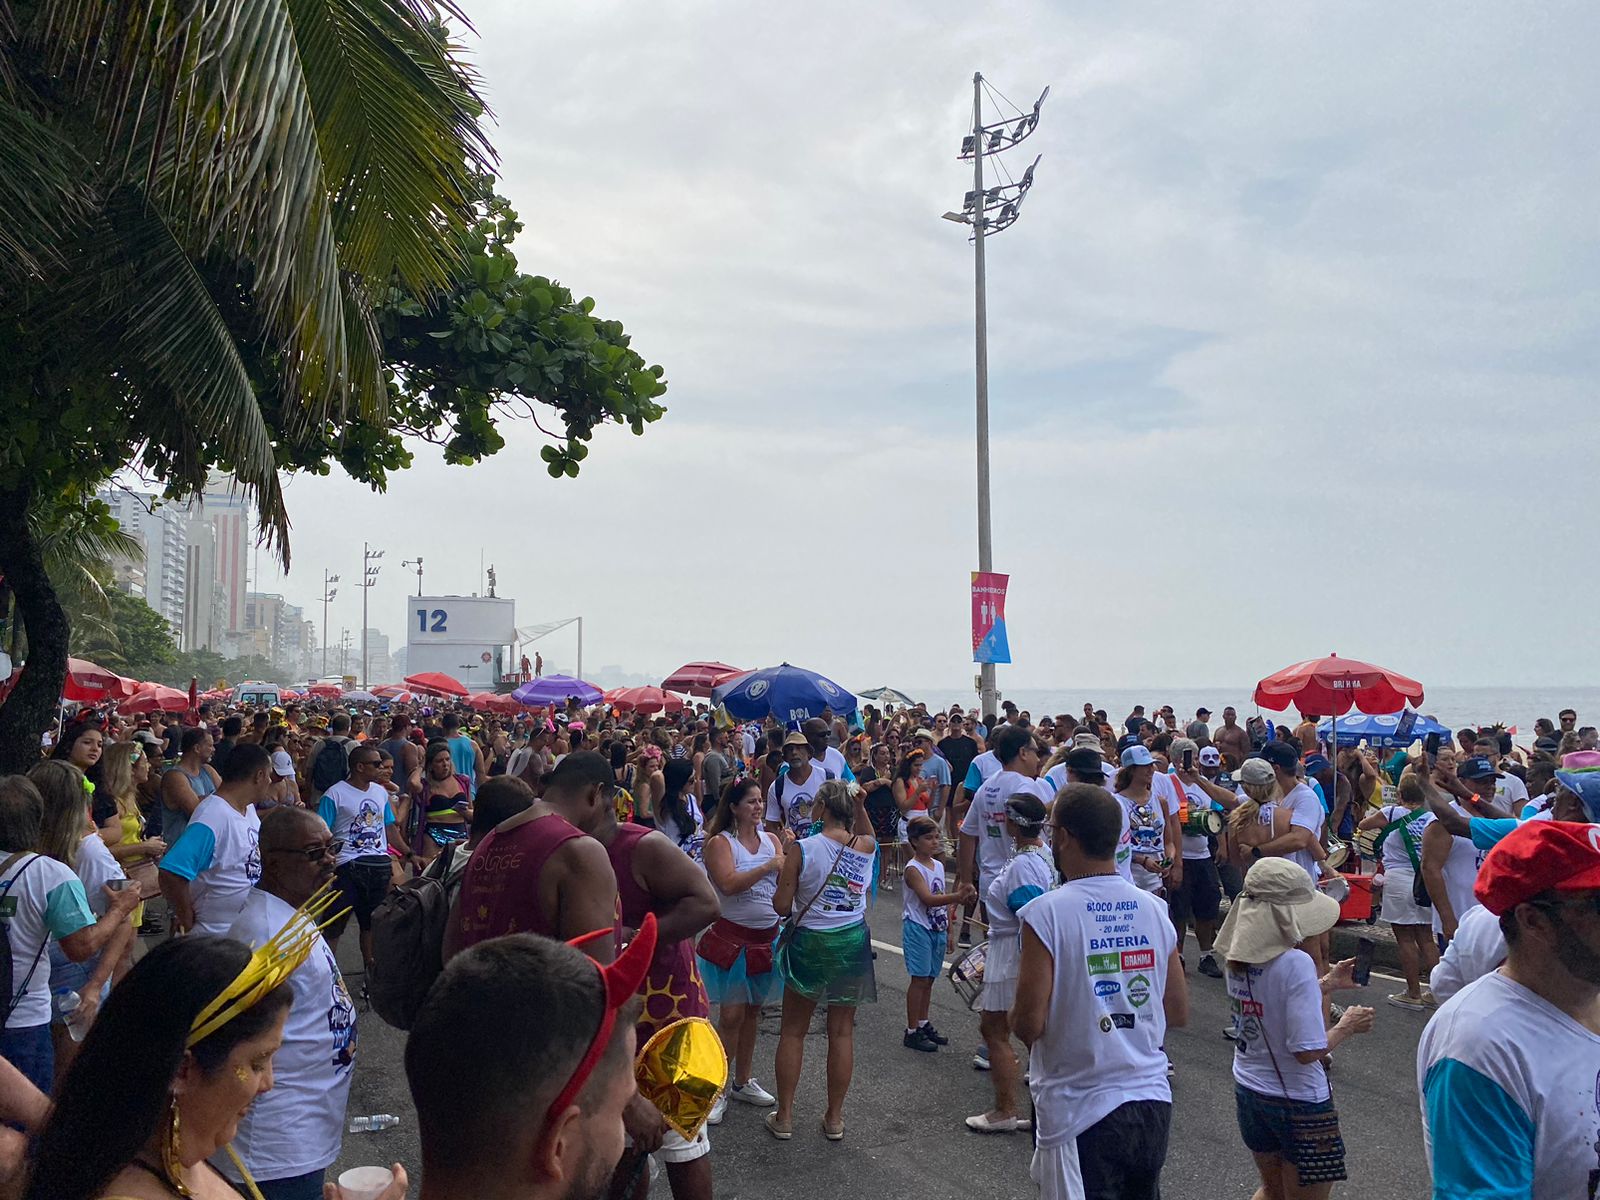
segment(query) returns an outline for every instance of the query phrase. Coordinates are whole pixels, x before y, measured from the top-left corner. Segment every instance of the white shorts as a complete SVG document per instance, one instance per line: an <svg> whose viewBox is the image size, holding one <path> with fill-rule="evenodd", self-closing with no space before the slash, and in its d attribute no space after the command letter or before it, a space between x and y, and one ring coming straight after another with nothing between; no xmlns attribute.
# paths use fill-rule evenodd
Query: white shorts
<svg viewBox="0 0 1600 1200"><path fill-rule="evenodd" d="M980 1010L1008 1012L1013 1007L1020 968L1020 943L1016 938L1009 936L990 940L985 960L983 989L980 999Z"/></svg>
<svg viewBox="0 0 1600 1200"><path fill-rule="evenodd" d="M687 1141L675 1130L669 1127L664 1134L662 1144L656 1155L662 1163L683 1163L693 1161L710 1153L711 1148L706 1125L702 1125L694 1141Z"/></svg>
<svg viewBox="0 0 1600 1200"><path fill-rule="evenodd" d="M1414 871L1407 867L1386 871L1381 898L1381 920L1388 925L1431 925L1433 914L1431 909L1424 908L1416 903L1413 896Z"/></svg>
<svg viewBox="0 0 1600 1200"><path fill-rule="evenodd" d="M1036 1147L1030 1166L1030 1176L1037 1187L1040 1200L1085 1200L1085 1196L1075 1138L1070 1138L1061 1145L1053 1148Z"/></svg>

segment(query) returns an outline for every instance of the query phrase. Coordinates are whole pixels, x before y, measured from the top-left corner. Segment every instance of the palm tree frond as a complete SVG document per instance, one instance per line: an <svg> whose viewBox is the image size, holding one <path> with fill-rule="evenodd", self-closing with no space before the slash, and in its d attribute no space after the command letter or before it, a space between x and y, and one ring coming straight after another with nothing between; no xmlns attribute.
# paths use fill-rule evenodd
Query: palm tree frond
<svg viewBox="0 0 1600 1200"><path fill-rule="evenodd" d="M408 289L421 293L442 285L461 264L458 231L472 201L472 173L493 159L477 120L485 108L470 78L457 66L416 9L400 0L288 0L329 182L342 261L370 283L385 284L394 273Z"/></svg>
<svg viewBox="0 0 1600 1200"><path fill-rule="evenodd" d="M42 274L46 268L60 265L59 246L71 224L83 216L79 187L83 163L69 142L18 104L6 99L6 90L0 80L0 127L6 131L0 142L0 211L5 214L0 223L0 273L15 280ZM0 53L0 66L6 62L6 56Z"/></svg>

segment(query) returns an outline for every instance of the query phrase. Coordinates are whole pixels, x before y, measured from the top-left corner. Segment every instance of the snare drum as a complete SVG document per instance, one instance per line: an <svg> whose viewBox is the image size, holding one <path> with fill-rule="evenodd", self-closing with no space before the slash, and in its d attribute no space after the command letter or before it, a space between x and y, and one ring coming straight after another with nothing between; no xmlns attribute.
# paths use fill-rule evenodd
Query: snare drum
<svg viewBox="0 0 1600 1200"><path fill-rule="evenodd" d="M1351 886L1348 880L1339 874L1325 876L1318 881L1317 885L1320 891L1342 905L1349 897L1351 893Z"/></svg>
<svg viewBox="0 0 1600 1200"><path fill-rule="evenodd" d="M971 1011L976 1011L982 994L988 944L987 940L974 946L964 952L952 962L948 970L948 976L953 986Z"/></svg>
<svg viewBox="0 0 1600 1200"><path fill-rule="evenodd" d="M1216 836L1222 832L1224 823L1223 815L1211 809L1192 808L1182 827L1184 833L1191 836Z"/></svg>
<svg viewBox="0 0 1600 1200"><path fill-rule="evenodd" d="M1326 868L1330 871L1337 872L1343 867L1349 858L1351 851L1351 844L1337 840L1327 847Z"/></svg>

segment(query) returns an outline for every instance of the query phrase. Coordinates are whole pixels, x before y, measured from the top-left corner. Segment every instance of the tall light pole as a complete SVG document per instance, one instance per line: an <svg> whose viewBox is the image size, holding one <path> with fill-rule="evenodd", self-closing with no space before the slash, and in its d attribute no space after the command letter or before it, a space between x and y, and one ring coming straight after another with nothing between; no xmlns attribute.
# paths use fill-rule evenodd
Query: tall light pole
<svg viewBox="0 0 1600 1200"><path fill-rule="evenodd" d="M381 567L372 564L383 557L384 551L371 549L364 541L364 574L361 585L363 592L363 623L361 633L362 666L360 678L363 690L368 686L369 659L368 646L368 597L371 589L375 584Z"/></svg>
<svg viewBox="0 0 1600 1200"><path fill-rule="evenodd" d="M324 585L322 598L323 610L322 633L322 675L326 677L328 670L328 607L330 603L337 595L337 589L331 585L338 583L340 577L335 574L330 574L325 568L324 577Z"/></svg>
<svg viewBox="0 0 1600 1200"><path fill-rule="evenodd" d="M422 595L423 577L423 560L420 555L416 560L403 560L401 565L405 569L415 568L418 580L417 593L419 597Z"/></svg>
<svg viewBox="0 0 1600 1200"><path fill-rule="evenodd" d="M943 218L972 226L974 252L977 498L979 572L992 572L992 528L991 523L985 237L1002 231L1016 222L1022 201L1031 186L1038 157L1019 180L985 190L984 159L1017 145L1036 129L1041 108L1050 91L1047 86L1029 114L1014 109L1018 115L985 125L983 119L984 80L980 72L974 74L973 132L964 138L959 158L973 160L974 183L961 213L946 212ZM994 663L980 663L980 715L996 712L999 700Z"/></svg>

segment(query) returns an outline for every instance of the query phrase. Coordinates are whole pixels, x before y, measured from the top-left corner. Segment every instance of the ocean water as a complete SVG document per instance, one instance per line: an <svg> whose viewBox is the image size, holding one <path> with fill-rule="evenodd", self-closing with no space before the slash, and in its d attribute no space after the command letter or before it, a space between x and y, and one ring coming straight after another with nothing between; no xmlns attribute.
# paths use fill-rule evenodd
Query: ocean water
<svg viewBox="0 0 1600 1200"><path fill-rule="evenodd" d="M1531 740L1534 720L1542 716L1554 720L1561 709L1571 707L1578 713L1578 725L1600 725L1600 687L1546 687L1526 688L1441 686L1427 689L1420 710L1454 729L1497 724L1517 727L1519 740ZM1085 701L1105 710L1113 723L1120 723L1136 704L1144 704L1148 714L1170 703L1181 720L1190 719L1202 704L1211 711L1213 725L1221 723L1221 709L1230 704L1237 709L1241 721L1258 712L1274 722L1287 715L1257 708L1252 698L1253 684L1195 688L1139 688L1017 689L1000 693L1037 718L1062 713L1080 716ZM969 708L977 703L974 692L943 689L909 690L909 694L935 708L958 703Z"/></svg>

